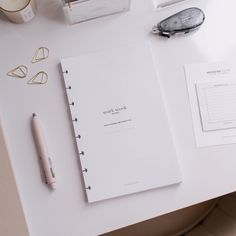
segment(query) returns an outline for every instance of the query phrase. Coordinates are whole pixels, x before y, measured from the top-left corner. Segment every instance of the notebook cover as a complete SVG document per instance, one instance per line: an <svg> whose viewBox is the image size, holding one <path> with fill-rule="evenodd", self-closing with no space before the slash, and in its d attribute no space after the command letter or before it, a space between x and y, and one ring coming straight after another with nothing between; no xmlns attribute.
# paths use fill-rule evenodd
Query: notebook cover
<svg viewBox="0 0 236 236"><path fill-rule="evenodd" d="M174 146L162 97L158 78L149 45L138 43L104 51L61 60L61 62L71 115L78 147L88 201L92 202L155 188L180 182L181 179Z"/></svg>

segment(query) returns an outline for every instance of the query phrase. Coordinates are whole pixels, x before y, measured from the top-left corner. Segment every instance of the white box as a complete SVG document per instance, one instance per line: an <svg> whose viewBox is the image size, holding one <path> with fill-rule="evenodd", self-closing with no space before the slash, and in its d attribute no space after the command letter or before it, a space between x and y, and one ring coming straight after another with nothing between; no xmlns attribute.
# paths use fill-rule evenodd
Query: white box
<svg viewBox="0 0 236 236"><path fill-rule="evenodd" d="M177 3L184 1L186 0L153 0L154 7L157 8L163 8L171 5Z"/></svg>
<svg viewBox="0 0 236 236"><path fill-rule="evenodd" d="M129 10L130 8L130 0L62 0L63 4L63 7L65 15L70 24L78 23L99 17L108 15L120 12Z"/></svg>

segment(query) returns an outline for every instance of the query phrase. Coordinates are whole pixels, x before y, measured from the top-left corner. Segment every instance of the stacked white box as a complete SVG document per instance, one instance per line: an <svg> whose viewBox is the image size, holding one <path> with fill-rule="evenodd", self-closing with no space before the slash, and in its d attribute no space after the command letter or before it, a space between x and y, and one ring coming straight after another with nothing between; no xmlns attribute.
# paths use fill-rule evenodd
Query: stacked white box
<svg viewBox="0 0 236 236"><path fill-rule="evenodd" d="M67 18L69 23L72 24L78 23L92 19L120 12L129 10L130 6L130 0L75 0L77 1L69 0L63 0L63 7L65 14L66 18Z"/></svg>

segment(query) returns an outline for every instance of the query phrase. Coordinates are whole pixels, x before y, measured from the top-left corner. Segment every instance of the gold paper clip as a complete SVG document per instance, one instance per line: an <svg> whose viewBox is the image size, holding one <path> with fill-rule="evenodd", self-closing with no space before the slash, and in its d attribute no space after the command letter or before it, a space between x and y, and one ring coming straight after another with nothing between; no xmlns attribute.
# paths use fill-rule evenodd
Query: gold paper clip
<svg viewBox="0 0 236 236"><path fill-rule="evenodd" d="M40 85L47 83L48 79L48 74L46 72L42 71L39 72L26 83L30 85L35 84L42 84Z"/></svg>
<svg viewBox="0 0 236 236"><path fill-rule="evenodd" d="M27 76L28 70L26 66L22 65L21 65L17 67L8 72L7 75L12 77L21 78L25 78Z"/></svg>
<svg viewBox="0 0 236 236"><path fill-rule="evenodd" d="M49 49L45 47L41 47L39 48L38 48L31 62L31 63L35 63L46 59L49 57Z"/></svg>

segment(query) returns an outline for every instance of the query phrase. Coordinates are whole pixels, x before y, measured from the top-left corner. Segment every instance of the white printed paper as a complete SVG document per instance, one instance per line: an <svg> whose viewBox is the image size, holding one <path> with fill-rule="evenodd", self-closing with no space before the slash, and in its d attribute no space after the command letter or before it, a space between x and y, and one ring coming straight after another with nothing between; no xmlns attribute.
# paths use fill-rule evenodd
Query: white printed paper
<svg viewBox="0 0 236 236"><path fill-rule="evenodd" d="M236 72L235 67L230 63L209 63L205 64L185 65L185 70L188 89L190 102L196 142L198 147L205 146L236 143Z"/></svg>
<svg viewBox="0 0 236 236"><path fill-rule="evenodd" d="M207 131L225 129L236 128L236 80L231 81L225 81L213 82L197 84L196 86L199 105L203 129L203 131Z"/></svg>

